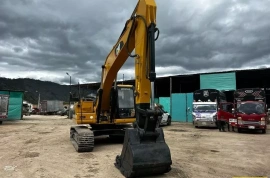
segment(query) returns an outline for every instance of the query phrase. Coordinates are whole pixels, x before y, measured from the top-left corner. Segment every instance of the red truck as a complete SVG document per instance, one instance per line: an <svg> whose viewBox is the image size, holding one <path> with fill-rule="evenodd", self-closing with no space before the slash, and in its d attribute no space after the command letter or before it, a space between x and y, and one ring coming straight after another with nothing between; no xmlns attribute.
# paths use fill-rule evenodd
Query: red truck
<svg viewBox="0 0 270 178"><path fill-rule="evenodd" d="M267 129L267 124L266 120L267 116L267 108L266 101L265 92L263 89L259 88L245 88L241 89L237 89L234 93L234 103L232 103L233 107L231 113L226 112L222 112L225 114L219 113L222 117L226 117L226 119L228 119L230 127L235 128L240 133L244 130L261 130L262 133L265 134ZM228 102L227 105L229 104Z"/></svg>

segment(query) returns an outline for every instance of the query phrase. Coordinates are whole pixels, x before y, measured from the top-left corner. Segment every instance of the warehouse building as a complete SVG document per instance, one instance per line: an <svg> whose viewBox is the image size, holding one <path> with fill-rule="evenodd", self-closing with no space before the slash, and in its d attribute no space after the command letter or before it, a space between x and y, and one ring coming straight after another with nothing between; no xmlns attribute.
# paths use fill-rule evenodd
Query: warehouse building
<svg viewBox="0 0 270 178"><path fill-rule="evenodd" d="M190 112L188 112L188 108L192 108L193 97L193 93L195 90L202 89L211 88L221 90L225 93L229 102L233 102L233 91L240 88L263 88L266 92L266 100L268 105L270 105L270 68L265 68L261 69L237 70L231 71L227 71L207 73L203 73L183 75L179 75L164 77L160 77L156 79L155 86L155 101L163 105L166 111L168 111L172 116L172 121L187 122L192 122L192 116ZM99 88L100 83L92 83L90 84L84 84L80 87L86 87L95 90ZM134 80L128 80L120 83L135 85Z"/></svg>

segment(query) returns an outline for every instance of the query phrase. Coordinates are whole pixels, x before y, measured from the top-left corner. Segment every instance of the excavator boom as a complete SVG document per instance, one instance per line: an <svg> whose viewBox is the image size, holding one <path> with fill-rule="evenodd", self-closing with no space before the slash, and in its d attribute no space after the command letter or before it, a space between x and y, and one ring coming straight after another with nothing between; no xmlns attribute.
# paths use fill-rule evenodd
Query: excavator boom
<svg viewBox="0 0 270 178"><path fill-rule="evenodd" d="M108 58L106 64L111 60L116 64L116 62L120 63L123 61L117 59L125 59L129 57L135 58L135 80L136 112L136 119L135 128L127 129L125 131L125 135L124 142L121 154L116 157L115 165L125 177L130 177L143 176L167 173L171 170L172 161L169 146L165 143L164 134L162 128L159 128L158 117L162 114L155 110L154 103L154 82L156 78L155 67L155 42L159 36L159 31L156 27L156 12L157 8L154 0L139 0L138 3L126 25L121 36L113 49L116 59ZM135 47L135 54L131 55L131 53ZM156 39L155 37L155 32L158 32ZM109 106L103 105L105 109ZM108 75L108 73L104 73L103 75Z"/></svg>

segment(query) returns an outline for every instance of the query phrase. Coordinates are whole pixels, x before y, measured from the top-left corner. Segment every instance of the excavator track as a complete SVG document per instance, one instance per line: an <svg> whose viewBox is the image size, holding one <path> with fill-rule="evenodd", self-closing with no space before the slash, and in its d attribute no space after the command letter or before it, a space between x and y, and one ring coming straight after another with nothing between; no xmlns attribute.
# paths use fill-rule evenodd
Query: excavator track
<svg viewBox="0 0 270 178"><path fill-rule="evenodd" d="M92 131L86 126L72 126L70 129L70 140L72 144L77 152L92 152L94 147L94 136L93 131Z"/></svg>

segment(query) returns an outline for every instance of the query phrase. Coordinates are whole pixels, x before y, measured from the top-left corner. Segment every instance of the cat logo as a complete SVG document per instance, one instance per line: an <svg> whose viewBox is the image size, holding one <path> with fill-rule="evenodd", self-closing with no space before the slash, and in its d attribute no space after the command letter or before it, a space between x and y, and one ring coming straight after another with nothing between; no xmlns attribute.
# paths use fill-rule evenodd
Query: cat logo
<svg viewBox="0 0 270 178"><path fill-rule="evenodd" d="M120 43L118 43L117 47L115 49L115 54L117 57L122 48L124 44L122 40Z"/></svg>
<svg viewBox="0 0 270 178"><path fill-rule="evenodd" d="M204 91L203 90L203 95L204 97L208 97L209 95L209 94L208 90Z"/></svg>

